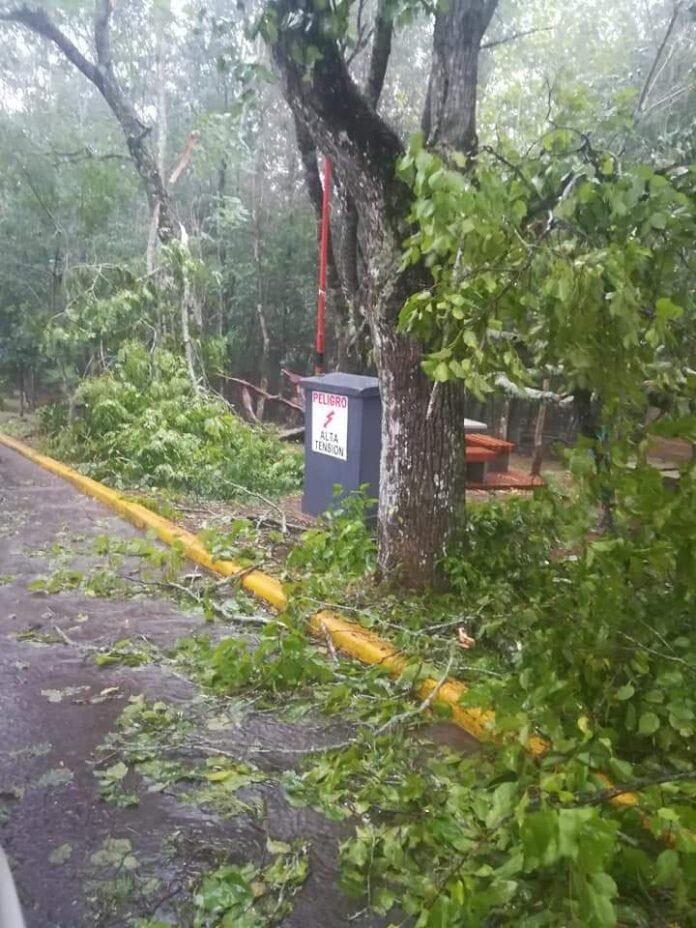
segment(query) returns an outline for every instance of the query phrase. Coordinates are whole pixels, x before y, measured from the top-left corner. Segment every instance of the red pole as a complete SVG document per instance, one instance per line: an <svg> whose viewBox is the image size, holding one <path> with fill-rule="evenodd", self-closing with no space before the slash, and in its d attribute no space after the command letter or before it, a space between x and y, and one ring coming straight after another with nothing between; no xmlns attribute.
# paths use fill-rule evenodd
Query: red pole
<svg viewBox="0 0 696 928"><path fill-rule="evenodd" d="M315 350L315 374L320 374L324 372L325 322L327 274L327 260L328 252L331 186L331 161L325 157L323 163L323 191L320 238L316 329Z"/></svg>

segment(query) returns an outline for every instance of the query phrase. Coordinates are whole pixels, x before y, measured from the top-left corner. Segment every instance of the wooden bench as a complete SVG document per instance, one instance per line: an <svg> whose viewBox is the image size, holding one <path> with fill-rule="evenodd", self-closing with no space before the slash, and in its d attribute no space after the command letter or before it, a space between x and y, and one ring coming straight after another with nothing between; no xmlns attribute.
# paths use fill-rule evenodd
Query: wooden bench
<svg viewBox="0 0 696 928"><path fill-rule="evenodd" d="M496 459L496 452L490 449L470 444L467 435L466 448L466 474L467 482L472 481L480 482L484 480L488 468L493 465Z"/></svg>
<svg viewBox="0 0 696 928"><path fill-rule="evenodd" d="M467 462L486 462L494 460L498 455L495 451L485 448L475 446L471 447L467 440L466 453L466 458Z"/></svg>
<svg viewBox="0 0 696 928"><path fill-rule="evenodd" d="M474 446L484 448L495 451L497 453L509 453L513 451L515 447L514 443L482 433L471 433L466 435L466 444Z"/></svg>
<svg viewBox="0 0 696 928"><path fill-rule="evenodd" d="M508 471L510 453L516 448L512 442L479 433L466 434L466 448L467 460L475 460L472 456L475 452L486 451L492 454L486 471L502 473Z"/></svg>

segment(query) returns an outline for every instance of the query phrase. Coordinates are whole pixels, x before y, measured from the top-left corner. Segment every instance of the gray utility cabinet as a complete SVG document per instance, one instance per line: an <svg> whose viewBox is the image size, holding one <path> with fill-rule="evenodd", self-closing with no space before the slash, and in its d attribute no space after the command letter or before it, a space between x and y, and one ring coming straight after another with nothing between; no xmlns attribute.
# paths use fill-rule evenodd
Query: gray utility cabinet
<svg viewBox="0 0 696 928"><path fill-rule="evenodd" d="M377 499L379 487L381 432L381 403L377 378L344 373L332 373L302 379L305 395L305 480L302 506L303 512L315 516L327 510L335 500L334 485L340 485L342 497L364 484L368 484L368 496Z"/></svg>

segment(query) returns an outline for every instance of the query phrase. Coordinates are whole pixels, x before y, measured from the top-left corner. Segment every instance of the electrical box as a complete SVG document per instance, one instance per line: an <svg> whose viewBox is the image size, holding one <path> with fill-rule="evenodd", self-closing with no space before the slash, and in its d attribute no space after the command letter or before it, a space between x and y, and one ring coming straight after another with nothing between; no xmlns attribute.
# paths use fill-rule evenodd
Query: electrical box
<svg viewBox="0 0 696 928"><path fill-rule="evenodd" d="M305 477L302 507L304 513L315 516L327 510L335 502L334 487L339 484L342 497L368 483L368 497L378 498L381 442L381 402L377 378L344 373L331 373L302 379L302 385L305 391Z"/></svg>

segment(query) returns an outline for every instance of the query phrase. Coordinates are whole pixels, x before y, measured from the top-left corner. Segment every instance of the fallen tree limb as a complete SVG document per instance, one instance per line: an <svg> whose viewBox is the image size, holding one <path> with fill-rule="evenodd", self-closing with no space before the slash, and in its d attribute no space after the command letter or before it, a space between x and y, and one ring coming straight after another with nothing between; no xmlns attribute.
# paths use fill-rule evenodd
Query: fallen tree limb
<svg viewBox="0 0 696 928"><path fill-rule="evenodd" d="M261 388L246 380L222 373L221 371L217 371L216 375L227 381L235 383L265 398L265 399L279 402L299 412L304 413L303 407L297 403L290 400L279 394L271 394Z"/></svg>

